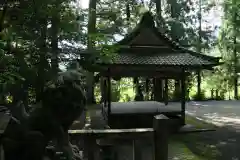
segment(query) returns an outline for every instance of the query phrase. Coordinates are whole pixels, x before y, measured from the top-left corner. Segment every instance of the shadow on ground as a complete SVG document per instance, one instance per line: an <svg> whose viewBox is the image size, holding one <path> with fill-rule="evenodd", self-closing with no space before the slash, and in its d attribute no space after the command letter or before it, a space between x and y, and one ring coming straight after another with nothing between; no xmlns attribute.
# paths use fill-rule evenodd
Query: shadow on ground
<svg viewBox="0 0 240 160"><path fill-rule="evenodd" d="M184 135L179 135L173 138L179 141L180 141L185 144L186 147L193 153L199 157L203 159L210 160L240 160L240 132L238 133L235 128L231 127L232 126L229 126L225 127L220 127L215 130L217 131L209 132L197 133L193 133L188 136Z"/></svg>

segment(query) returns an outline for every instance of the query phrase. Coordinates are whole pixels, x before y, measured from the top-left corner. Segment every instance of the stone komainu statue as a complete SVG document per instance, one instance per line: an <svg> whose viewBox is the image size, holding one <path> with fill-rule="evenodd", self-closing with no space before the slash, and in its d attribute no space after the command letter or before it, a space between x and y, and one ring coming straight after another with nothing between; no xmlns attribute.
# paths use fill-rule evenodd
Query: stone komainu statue
<svg viewBox="0 0 240 160"><path fill-rule="evenodd" d="M17 114L13 115L16 120L12 119L6 129L2 138L2 142L6 160L42 160L46 152L46 147L50 141L56 141L56 147L65 153L68 159L80 159L74 152L73 146L70 144L68 136L68 130L72 124L74 120L78 118L81 114L85 108L86 103L86 99L84 90L82 86L81 76L78 72L74 71L68 71L66 72L60 73L57 79L48 83L44 91L41 104L36 105L30 113L26 113L26 112L22 103L20 103L16 106L14 106Z"/></svg>

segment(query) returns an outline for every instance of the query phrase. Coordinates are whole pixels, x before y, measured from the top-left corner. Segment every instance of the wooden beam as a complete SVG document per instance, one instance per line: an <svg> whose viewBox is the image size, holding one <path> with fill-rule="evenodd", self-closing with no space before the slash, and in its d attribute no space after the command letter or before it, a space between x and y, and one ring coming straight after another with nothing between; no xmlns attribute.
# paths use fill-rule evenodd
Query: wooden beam
<svg viewBox="0 0 240 160"><path fill-rule="evenodd" d="M122 71L112 71L111 73L105 72L100 73L102 77L103 76L120 77L118 76L123 77L145 77L158 78L165 79L163 78L174 79L180 79L181 75L181 72L177 73L179 72L159 72L149 71L133 70L126 70ZM108 75L109 74L111 75Z"/></svg>

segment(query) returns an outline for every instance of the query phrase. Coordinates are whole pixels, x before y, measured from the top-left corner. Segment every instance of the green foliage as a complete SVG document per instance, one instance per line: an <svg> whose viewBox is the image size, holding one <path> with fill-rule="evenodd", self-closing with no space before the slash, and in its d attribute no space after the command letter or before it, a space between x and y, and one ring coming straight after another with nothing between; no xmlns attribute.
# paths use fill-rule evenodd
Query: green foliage
<svg viewBox="0 0 240 160"><path fill-rule="evenodd" d="M120 99L120 89L119 88L120 82L115 82L113 83L112 81L112 86L111 90L112 88L111 98L113 102L118 102Z"/></svg>
<svg viewBox="0 0 240 160"><path fill-rule="evenodd" d="M192 100L197 101L207 100L207 98L205 94L205 91L201 91L200 95L199 96L196 92L196 94L192 96Z"/></svg>
<svg viewBox="0 0 240 160"><path fill-rule="evenodd" d="M86 34L77 31L81 30L84 26L78 18L77 18L82 11L73 5L74 1L70 0L64 1L48 0L44 0L39 3L39 1L28 1L30 2L20 1L18 3L10 4L13 2L9 1L8 10L4 23L4 29L1 34L0 49L0 54L1 76L0 80L1 84L16 84L18 85L26 81L25 90L29 87L33 88L32 92L36 92L44 87L44 83L53 78L57 74L53 74L50 59L57 54L57 63L65 63L69 58L64 58L68 55L76 57L76 52L73 48L69 55L69 45L73 44L79 41L85 40ZM57 48L52 46L53 32L54 32L52 24L54 20L58 23L55 35L56 39L55 42L60 44ZM10 90L6 88L6 92L10 92ZM15 17L14 21L11 17ZM68 45L65 45L67 41ZM57 50L61 47L61 49Z"/></svg>
<svg viewBox="0 0 240 160"><path fill-rule="evenodd" d="M45 84L48 80L53 79L55 75L52 68L52 60L56 53L59 66L67 66L67 70L75 66L67 65L79 57L78 49L82 49L86 47L88 42L87 37L94 40L95 44L97 50L101 50L100 55L93 55L93 58L100 56L102 61L109 62L118 49L118 46L109 46L120 39L132 30L140 19L144 5L139 1L101 0L97 1L96 14L96 33L87 36L87 31L88 9L79 8L74 0L45 0L41 1L29 1L31 2L20 1L16 4L9 1L9 11L6 16L4 24L3 36L0 42L0 62L1 70L0 77L1 89L5 88L6 93L10 92L6 84L14 84L26 82L25 88L31 88L31 95L35 96L37 91L42 88L41 83ZM185 46L191 46L191 50L199 48L206 49L207 55L210 47L216 44L216 38L213 34L214 30L207 28L199 32L198 22L201 16L203 22L205 20L202 16L215 7L213 3L203 0L194 2L182 0L178 1L167 1L161 7L161 15L157 14L155 3L152 1L145 2L145 8L149 8L154 15L160 30L178 43ZM239 2L232 0L224 0L224 17L220 35L218 41L219 52L216 48L212 51L214 55L220 55L224 58L225 64L215 69L214 73L203 72L203 88L207 93L209 89L219 89L219 92L230 92L233 88L234 84L233 79L234 73L233 58L232 54L234 46L232 39L236 35L240 40L240 29L239 16L235 22L232 12L239 11ZM126 101L133 100L134 95L132 81L124 79L114 85L113 92L113 96L115 100ZM51 43L54 38L53 30L52 26L53 20L57 21L58 26L56 30L55 39L57 36L58 49L54 48ZM194 90L196 75L191 75L188 80L188 89ZM170 94L174 89L174 84L170 83ZM233 32L233 25L237 26L237 32ZM145 79L141 79L141 84L145 87ZM239 55L240 47L237 43L237 54ZM152 81L149 85L150 93L152 88ZM199 36L201 36L201 43L199 43ZM97 92L101 91L97 85ZM86 72L80 69L83 74ZM201 6L202 11L198 10ZM178 96L172 94L169 96ZM16 19L12 20L13 16ZM238 69L240 63L238 62Z"/></svg>
<svg viewBox="0 0 240 160"><path fill-rule="evenodd" d="M231 89L236 88L238 84L236 83L235 83L234 79L239 77L235 74L239 72L239 55L240 51L238 39L240 38L240 25L239 21L240 15L238 14L240 11L240 7L239 9L240 2L236 0L224 0L223 5L224 13L219 40L219 48L224 61L225 61L225 64L221 66L220 71L221 69L221 74L219 78L224 79L223 83L221 87L225 87L228 91Z"/></svg>

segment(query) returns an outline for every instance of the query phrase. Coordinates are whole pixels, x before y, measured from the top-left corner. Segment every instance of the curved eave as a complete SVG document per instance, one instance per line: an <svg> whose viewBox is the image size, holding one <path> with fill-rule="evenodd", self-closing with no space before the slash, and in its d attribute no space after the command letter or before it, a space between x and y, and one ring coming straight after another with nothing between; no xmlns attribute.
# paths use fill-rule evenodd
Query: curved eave
<svg viewBox="0 0 240 160"><path fill-rule="evenodd" d="M214 63L219 63L219 61L223 58L221 57L215 57L207 55L202 54L191 50L187 49L183 47L177 46L182 52L186 53L190 53L191 55L200 57L206 60L216 62Z"/></svg>
<svg viewBox="0 0 240 160"><path fill-rule="evenodd" d="M104 63L91 63L81 60L79 60L80 65L86 70L93 72L102 72L108 70L108 69L113 70L118 67L121 67L130 70L134 71L135 70L134 67L140 69L141 71L141 69L145 71L153 72L159 69L166 68L184 69L189 71L198 70L202 70L206 69L207 70L211 70L216 66L223 64L223 63L212 64L204 65L160 65L142 64L122 64Z"/></svg>

